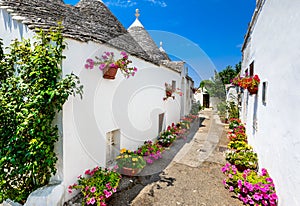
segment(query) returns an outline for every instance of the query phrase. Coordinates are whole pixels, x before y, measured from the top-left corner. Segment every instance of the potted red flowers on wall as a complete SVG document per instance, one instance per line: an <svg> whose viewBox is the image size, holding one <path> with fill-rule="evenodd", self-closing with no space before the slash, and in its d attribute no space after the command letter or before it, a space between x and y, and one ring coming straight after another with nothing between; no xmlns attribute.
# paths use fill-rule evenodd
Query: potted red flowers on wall
<svg viewBox="0 0 300 206"><path fill-rule="evenodd" d="M123 51L120 53L122 57L120 59L116 60L114 58L114 53L112 52L104 52L101 58L97 57L96 56L96 61L92 59L87 59L86 61L85 68L88 69L93 69L95 65L99 65L99 69L104 72L103 73L103 78L108 79L115 79L116 74L118 70L119 69L126 78L128 78L132 76L134 76L137 71L137 67L129 67L128 65L133 62L132 61L128 59L128 54Z"/></svg>
<svg viewBox="0 0 300 206"><path fill-rule="evenodd" d="M259 79L258 75L253 75L255 76L251 76L241 77L239 76L231 80L231 83L237 86L239 86L243 88L248 90L248 91L251 95L253 94L257 94L259 83L260 85L260 77Z"/></svg>

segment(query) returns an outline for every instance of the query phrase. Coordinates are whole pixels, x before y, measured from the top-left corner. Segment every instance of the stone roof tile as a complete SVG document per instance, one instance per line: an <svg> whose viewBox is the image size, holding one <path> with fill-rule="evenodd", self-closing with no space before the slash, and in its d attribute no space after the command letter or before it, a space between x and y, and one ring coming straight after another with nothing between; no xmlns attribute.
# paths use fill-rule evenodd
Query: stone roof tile
<svg viewBox="0 0 300 206"><path fill-rule="evenodd" d="M0 7L12 15L12 17L28 26L28 28L33 30L37 28L49 29L49 28L57 25L57 22L61 21L64 28L63 34L66 37L85 42L90 41L101 43L107 43L115 47L128 52L132 55L137 56L148 61L154 62L153 61L133 38L128 33L124 27L104 4L98 0L82 0L75 6L65 4L60 0L0 0Z"/></svg>

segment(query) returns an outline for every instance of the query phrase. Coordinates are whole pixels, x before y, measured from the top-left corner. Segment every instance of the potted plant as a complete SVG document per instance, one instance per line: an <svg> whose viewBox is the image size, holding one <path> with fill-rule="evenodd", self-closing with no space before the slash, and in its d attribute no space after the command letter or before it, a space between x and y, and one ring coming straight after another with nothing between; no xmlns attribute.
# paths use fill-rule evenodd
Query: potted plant
<svg viewBox="0 0 300 206"><path fill-rule="evenodd" d="M166 97L163 98L164 101L168 99L170 97L174 99L175 99L175 96L172 94L176 93L180 95L181 97L183 94L179 88L174 89L171 84L165 83L165 91Z"/></svg>
<svg viewBox="0 0 300 206"><path fill-rule="evenodd" d="M164 147L168 147L174 142L176 138L176 134L174 133L170 130L166 130L166 131L160 133L160 134L157 141L158 143L159 144Z"/></svg>
<svg viewBox="0 0 300 206"><path fill-rule="evenodd" d="M126 78L129 78L130 76L134 76L137 71L137 67L128 67L128 65L133 62L132 61L128 59L128 54L123 51L120 53L122 57L120 59L116 60L114 58L114 53L112 52L104 52L101 58L97 57L95 62L93 59L87 59L86 61L85 68L88 69L93 69L95 65L99 65L99 69L103 71L103 78L108 79L115 79L115 76L118 70L119 69Z"/></svg>
<svg viewBox="0 0 300 206"><path fill-rule="evenodd" d="M155 142L153 143L152 141L148 140L149 141L145 141L143 145L142 145L137 149L136 154L143 156L144 160L149 164L152 164L154 161L160 159L158 158L162 158L162 153L164 150L164 149L159 143Z"/></svg>
<svg viewBox="0 0 300 206"><path fill-rule="evenodd" d="M257 76L259 75L256 75L252 76L240 77L240 76L235 78L231 80L231 83L234 85L239 86L243 88L248 90L248 91L251 95L253 94L257 94L258 88L260 82L260 78Z"/></svg>
<svg viewBox="0 0 300 206"><path fill-rule="evenodd" d="M106 204L106 200L110 198L117 190L118 185L121 178L120 174L113 170L108 169L106 168L96 167L91 170L89 169L85 171L84 175L78 176L77 183L73 184L68 187L68 192L72 194L72 190L77 190L79 189L83 196L82 205L87 204L105 206Z"/></svg>
<svg viewBox="0 0 300 206"><path fill-rule="evenodd" d="M120 154L118 155L116 159L117 163L120 173L128 176L132 176L136 175L142 171L142 170L146 165L146 163L142 156L139 155L131 151L124 148L125 149L121 149Z"/></svg>

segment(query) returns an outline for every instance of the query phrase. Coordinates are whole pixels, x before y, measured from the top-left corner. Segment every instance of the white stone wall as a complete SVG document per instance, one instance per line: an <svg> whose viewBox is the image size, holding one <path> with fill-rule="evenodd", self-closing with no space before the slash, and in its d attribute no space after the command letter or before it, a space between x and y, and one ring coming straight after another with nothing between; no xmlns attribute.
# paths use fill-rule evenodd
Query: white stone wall
<svg viewBox="0 0 300 206"><path fill-rule="evenodd" d="M158 114L165 113L164 126L180 120L181 104L182 99L177 93L174 100L170 98L166 101L162 101L165 94L165 82L171 84L174 79L178 88L183 85L181 83L182 78L180 74L165 67L161 67L132 56L128 57L133 61L132 65L137 67L138 71L135 76L128 79L124 78L119 70L115 80L107 80L102 78L102 72L97 68L90 70L85 69L84 65L87 58L93 58L97 55L100 56L105 51L111 51L116 54L116 58L120 57L120 51L104 44L88 43L82 43L71 39L67 39L67 47L63 54L67 57L63 62L63 76L72 72L80 77L81 82L84 86L83 100L78 97L70 97L63 107L62 117L58 116L58 123L62 120L60 125L62 138L56 148L59 157L58 166L58 173L54 180L62 181L62 184L57 186L57 188L66 187L65 193L60 197L55 193L56 201L62 202L71 197L67 192L67 186L76 182L77 176L83 173L87 169L95 167L96 165L105 166L106 158L106 145L105 138L107 133L114 130L119 130L121 135L120 148L135 149L146 140L156 138L158 134ZM34 33L21 23L12 19L9 14L0 9L0 38L3 38L5 46L9 45L12 39L26 37L32 37ZM53 199L46 190L44 195L39 192L39 196L33 195L31 201L36 202L36 205L47 205L44 201L48 198ZM184 88L189 88L189 85L184 85Z"/></svg>
<svg viewBox="0 0 300 206"><path fill-rule="evenodd" d="M267 81L268 85L266 92L266 105L262 101L262 84L260 84L258 95L249 96L245 93L242 111L242 118L246 122L249 141L254 147L255 150L258 154L260 167L266 167L275 182L277 192L279 196L279 205L300 205L300 178L299 174L300 168L300 140L299 136L300 132L299 122L300 112L300 57L300 43L299 39L300 27L300 1L296 0L283 1L279 0L270 0L266 1L258 18L252 33L250 42L243 52L244 57L242 66L244 71L254 60L254 73L259 75L261 82Z"/></svg>

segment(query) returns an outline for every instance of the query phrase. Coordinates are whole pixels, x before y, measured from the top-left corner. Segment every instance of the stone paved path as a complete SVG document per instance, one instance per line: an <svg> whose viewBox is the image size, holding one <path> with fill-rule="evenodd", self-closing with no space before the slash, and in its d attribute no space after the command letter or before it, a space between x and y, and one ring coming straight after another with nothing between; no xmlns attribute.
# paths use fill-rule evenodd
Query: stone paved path
<svg viewBox="0 0 300 206"><path fill-rule="evenodd" d="M187 206L238 206L243 205L239 200L232 198L230 193L223 187L222 180L224 177L220 169L225 162L223 152L228 142L226 138L226 133L216 114L210 110L201 111L201 114L205 119L201 126L194 136L192 140L184 146L165 170L162 176L164 178L171 181L158 181L146 186L132 202L132 206L174 206L178 205Z"/></svg>

